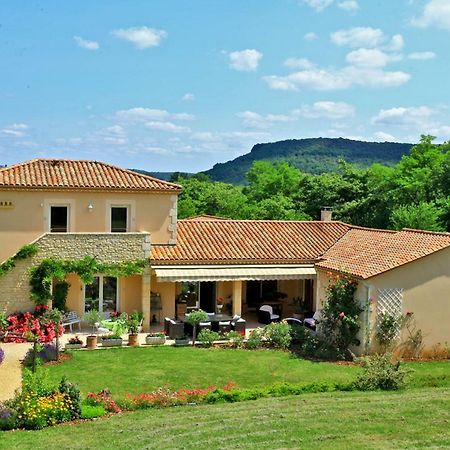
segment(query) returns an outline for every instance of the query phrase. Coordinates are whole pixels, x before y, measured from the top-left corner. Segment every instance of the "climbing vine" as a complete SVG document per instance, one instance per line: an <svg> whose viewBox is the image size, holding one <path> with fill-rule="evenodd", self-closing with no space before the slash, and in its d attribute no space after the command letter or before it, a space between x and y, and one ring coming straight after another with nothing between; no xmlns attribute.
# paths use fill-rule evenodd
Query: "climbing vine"
<svg viewBox="0 0 450 450"><path fill-rule="evenodd" d="M14 256L10 257L0 264L0 277L15 267L16 261L25 259L29 257L34 256L38 251L37 245L33 244L27 244L20 249Z"/></svg>
<svg viewBox="0 0 450 450"><path fill-rule="evenodd" d="M67 274L74 273L78 275L85 284L89 284L93 282L95 273L101 273L109 276L120 277L142 274L147 264L146 260L129 261L108 264L102 263L91 257L86 257L79 260L62 260L54 258L49 258L45 259L38 265L30 269L30 275L31 297L36 304L46 304L51 298L51 287L53 279L64 280Z"/></svg>

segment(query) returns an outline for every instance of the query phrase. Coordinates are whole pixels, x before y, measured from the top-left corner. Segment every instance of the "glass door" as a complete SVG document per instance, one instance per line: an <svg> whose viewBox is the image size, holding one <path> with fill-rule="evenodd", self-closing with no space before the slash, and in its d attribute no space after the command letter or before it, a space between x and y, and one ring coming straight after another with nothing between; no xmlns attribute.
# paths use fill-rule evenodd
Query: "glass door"
<svg viewBox="0 0 450 450"><path fill-rule="evenodd" d="M87 312L94 309L107 316L111 313L117 311L118 301L118 281L116 277L113 277L100 275L94 277L93 283L85 286L84 292L85 306L85 312Z"/></svg>

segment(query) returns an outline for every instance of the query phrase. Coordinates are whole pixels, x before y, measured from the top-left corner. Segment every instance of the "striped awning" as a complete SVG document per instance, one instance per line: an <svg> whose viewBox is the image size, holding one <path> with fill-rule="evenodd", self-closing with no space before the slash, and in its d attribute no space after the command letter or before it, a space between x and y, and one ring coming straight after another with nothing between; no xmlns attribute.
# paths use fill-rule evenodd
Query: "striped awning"
<svg viewBox="0 0 450 450"><path fill-rule="evenodd" d="M303 279L310 279L315 277L316 271L313 265L270 265L266 266L160 266L152 268L159 282L203 281L226 281L239 280L243 281L250 280L280 280Z"/></svg>

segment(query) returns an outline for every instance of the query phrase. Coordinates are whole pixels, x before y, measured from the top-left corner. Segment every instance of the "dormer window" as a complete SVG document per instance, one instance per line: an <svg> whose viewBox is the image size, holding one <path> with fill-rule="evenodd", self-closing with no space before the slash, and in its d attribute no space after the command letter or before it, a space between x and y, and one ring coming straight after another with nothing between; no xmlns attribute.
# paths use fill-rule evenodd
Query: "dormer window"
<svg viewBox="0 0 450 450"><path fill-rule="evenodd" d="M69 226L69 210L68 206L63 206L57 205L59 206L51 205L50 208L50 232L55 233L64 233L68 232Z"/></svg>
<svg viewBox="0 0 450 450"><path fill-rule="evenodd" d="M126 206L111 206L111 232L127 232L129 228L128 224L129 220L128 207Z"/></svg>

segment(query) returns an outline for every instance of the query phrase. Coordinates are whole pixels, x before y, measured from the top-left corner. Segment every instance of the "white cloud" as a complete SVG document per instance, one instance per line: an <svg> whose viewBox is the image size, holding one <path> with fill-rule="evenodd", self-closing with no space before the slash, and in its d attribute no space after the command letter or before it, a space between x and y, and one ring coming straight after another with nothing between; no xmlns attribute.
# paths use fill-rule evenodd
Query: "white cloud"
<svg viewBox="0 0 450 450"><path fill-rule="evenodd" d="M307 41L313 41L318 39L318 35L316 33L312 32L309 32L305 34L303 38Z"/></svg>
<svg viewBox="0 0 450 450"><path fill-rule="evenodd" d="M180 126L168 121L153 121L145 123L145 127L152 130L167 132L176 133L184 133L189 132L191 131L189 127L181 126Z"/></svg>
<svg viewBox="0 0 450 450"><path fill-rule="evenodd" d="M388 133L381 131L377 132L375 132L373 136L374 139L379 142L399 142L399 140L394 136Z"/></svg>
<svg viewBox="0 0 450 450"><path fill-rule="evenodd" d="M384 87L399 86L410 80L410 74L400 71L385 71L375 67L366 67L348 66L341 69L314 69L295 72L286 76L267 76L263 78L271 89L280 90L293 90L310 89L323 91L347 89L353 86L374 87Z"/></svg>
<svg viewBox="0 0 450 450"><path fill-rule="evenodd" d="M79 36L74 36L73 38L79 47L85 49L94 51L99 49L100 47L98 42L94 41L86 40Z"/></svg>
<svg viewBox="0 0 450 450"><path fill-rule="evenodd" d="M263 56L262 53L254 49L244 49L246 50L230 52L228 55L229 57L229 63L231 68L238 71L256 71L258 67L260 61Z"/></svg>
<svg viewBox="0 0 450 450"><path fill-rule="evenodd" d="M13 123L13 124L6 126L2 129L0 131L1 134L9 137L18 138L22 137L26 135L25 131L29 128L27 124L23 123Z"/></svg>
<svg viewBox="0 0 450 450"><path fill-rule="evenodd" d="M385 36L382 30L369 27L356 27L344 30L339 30L330 34L331 41L335 44L341 46L348 46L353 48L364 47L372 48L381 45L385 40Z"/></svg>
<svg viewBox="0 0 450 450"><path fill-rule="evenodd" d="M242 119L244 125L248 127L257 128L266 128L276 123L288 122L290 121L297 120L293 117L288 115L272 114L262 115L258 113L250 111L244 111L236 114L236 116Z"/></svg>
<svg viewBox="0 0 450 450"><path fill-rule="evenodd" d="M404 46L404 39L402 35L400 34L395 34L391 39L391 40L387 46L385 46L385 50L390 51L396 52L402 50Z"/></svg>
<svg viewBox="0 0 450 450"><path fill-rule="evenodd" d="M293 111L293 114L299 116L306 118L316 119L321 118L326 118L336 120L346 118L354 115L355 111L354 106L344 102L322 101L318 101L311 105L302 105L302 107L298 109Z"/></svg>
<svg viewBox="0 0 450 450"><path fill-rule="evenodd" d="M138 49L144 49L158 46L163 38L167 37L167 32L163 30L159 30L143 26L141 27L133 27L126 29L121 29L113 30L112 33L115 37L126 40L130 42L135 45Z"/></svg>
<svg viewBox="0 0 450 450"><path fill-rule="evenodd" d="M195 99L195 95L192 93L187 93L183 95L182 100L185 101L194 101Z"/></svg>
<svg viewBox="0 0 450 450"><path fill-rule="evenodd" d="M315 11L320 12L322 11L331 5L334 1L335 0L303 0L303 3L315 10Z"/></svg>
<svg viewBox="0 0 450 450"><path fill-rule="evenodd" d="M422 52L415 52L408 54L408 58L412 60L430 60L436 58L436 54L434 52L430 51L426 51Z"/></svg>
<svg viewBox="0 0 450 450"><path fill-rule="evenodd" d="M116 116L119 120L136 123L140 122L153 121L164 121L169 119L174 120L192 120L195 118L193 115L185 113L171 113L165 110L140 107L136 107L125 110L120 110L116 112Z"/></svg>
<svg viewBox="0 0 450 450"><path fill-rule="evenodd" d="M340 2L338 2L338 7L341 9L348 11L353 12L359 9L359 5L357 1L355 0L344 0Z"/></svg>
<svg viewBox="0 0 450 450"><path fill-rule="evenodd" d="M310 69L314 67L315 65L309 59L305 58L289 58L284 61L284 65L292 69Z"/></svg>
<svg viewBox="0 0 450 450"><path fill-rule="evenodd" d="M361 48L351 52L346 55L346 60L350 65L366 67L383 67L387 64L392 61L398 60L399 57L396 55L389 55L381 50L375 48L373 49Z"/></svg>
<svg viewBox="0 0 450 450"><path fill-rule="evenodd" d="M426 106L421 106L419 107L396 107L388 109L381 109L377 115L372 118L372 123L378 125L392 126L399 127L421 126L429 122L436 110Z"/></svg>
<svg viewBox="0 0 450 450"><path fill-rule="evenodd" d="M450 2L447 0L430 0L425 6L422 13L419 17L413 19L412 24L416 26L425 28L427 27L434 26L441 29L450 30Z"/></svg>

